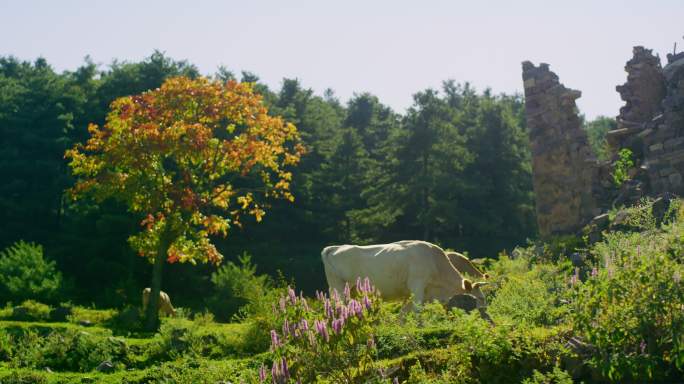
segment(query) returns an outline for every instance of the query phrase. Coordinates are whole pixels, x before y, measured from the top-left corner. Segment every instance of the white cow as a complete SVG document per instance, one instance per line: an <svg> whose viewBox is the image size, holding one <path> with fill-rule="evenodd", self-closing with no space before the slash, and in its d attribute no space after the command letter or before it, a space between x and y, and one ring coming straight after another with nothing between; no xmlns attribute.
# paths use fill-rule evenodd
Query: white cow
<svg viewBox="0 0 684 384"><path fill-rule="evenodd" d="M321 253L327 280L330 287L342 291L346 283L353 284L357 278L369 277L385 299L391 300L396 299L405 300L412 296L416 303L437 300L445 304L456 294L469 293L477 299L478 307L486 307L486 300L479 287L485 283L473 283L460 274L440 247L424 241L403 241L394 243L364 246L350 245L328 246Z"/></svg>
<svg viewBox="0 0 684 384"><path fill-rule="evenodd" d="M171 303L169 295L163 291L160 291L159 296L158 306L158 310L168 316L175 316L176 312ZM147 307L150 300L151 288L148 287L143 289L142 296L143 312L145 312Z"/></svg>

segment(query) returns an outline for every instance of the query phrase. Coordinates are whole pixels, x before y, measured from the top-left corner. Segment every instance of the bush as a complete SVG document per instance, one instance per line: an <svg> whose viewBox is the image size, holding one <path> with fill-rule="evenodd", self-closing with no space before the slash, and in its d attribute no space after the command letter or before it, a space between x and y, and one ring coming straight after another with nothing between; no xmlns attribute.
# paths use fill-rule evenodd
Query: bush
<svg viewBox="0 0 684 384"><path fill-rule="evenodd" d="M492 277L493 287L487 289L490 299L488 311L496 321L512 321L518 323L523 322L529 325L552 325L560 323L568 313L568 307L561 300L568 295L567 271L571 268L569 263L554 264L538 263L533 265L523 253L516 259L510 259L504 254L500 255L500 259L493 263L490 269Z"/></svg>
<svg viewBox="0 0 684 384"><path fill-rule="evenodd" d="M241 324L220 324L211 322L210 317L205 315L193 321L186 319L164 319L159 331L151 345L150 354L151 359L155 361L170 360L181 358L220 358L233 357L244 354L246 340L245 336L248 326Z"/></svg>
<svg viewBox="0 0 684 384"><path fill-rule="evenodd" d="M267 298L273 286L267 275L256 275L256 266L251 263L251 257L246 253L239 257L239 265L229 261L212 274L211 280L214 286L214 293L207 301L207 305L217 320L224 322L230 321L235 315L250 316L270 310Z"/></svg>
<svg viewBox="0 0 684 384"><path fill-rule="evenodd" d="M19 302L31 299L46 302L53 302L57 299L62 282L62 275L56 268L54 261L48 261L44 259L42 246L20 241L0 252L0 301L14 301Z"/></svg>
<svg viewBox="0 0 684 384"><path fill-rule="evenodd" d="M15 320L24 321L47 321L50 319L51 307L45 304L40 303L32 300L25 301L19 306L13 308L11 319Z"/></svg>
<svg viewBox="0 0 684 384"><path fill-rule="evenodd" d="M565 371L556 366L551 372L543 373L535 370L532 376L522 381L522 384L573 384L572 377Z"/></svg>
<svg viewBox="0 0 684 384"><path fill-rule="evenodd" d="M672 253L672 246L677 246L675 239L682 236L682 224L671 224L662 231L648 235L637 233L612 233L607 235L604 242L596 244L593 252L597 260L601 261L600 268L595 268L585 283L578 282L574 304L574 328L596 347L597 353L591 359L592 365L600 369L603 375L612 380L631 380L638 381L679 377L684 371L684 288L681 279L684 274L684 267L676 255Z"/></svg>
<svg viewBox="0 0 684 384"><path fill-rule="evenodd" d="M293 289L288 288L288 295L280 298L275 312L280 328L270 330L272 358L273 363L269 371L263 364L258 372L262 382L269 376L274 383L303 382L317 382L321 379L337 383L365 383L377 374L374 369L374 358L376 351L374 334L381 302L377 291L366 278L364 281L358 280L353 291L348 285L342 293L333 290L329 296L318 291L316 300L312 300L310 305L301 293L298 297Z"/></svg>
<svg viewBox="0 0 684 384"><path fill-rule="evenodd" d="M124 340L107 335L95 334L70 328L53 329L48 333L42 336L36 331L31 329L22 329L16 330L11 334L0 335L0 351L11 368L43 368L48 367L53 370L76 371L86 372L92 370L104 361L112 361L117 368L129 363L128 352L128 347Z"/></svg>

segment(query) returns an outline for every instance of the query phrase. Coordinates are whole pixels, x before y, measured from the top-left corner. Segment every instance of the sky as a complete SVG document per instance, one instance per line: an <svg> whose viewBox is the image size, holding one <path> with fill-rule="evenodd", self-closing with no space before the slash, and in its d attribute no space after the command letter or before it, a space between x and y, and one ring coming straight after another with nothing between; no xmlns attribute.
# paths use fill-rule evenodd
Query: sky
<svg viewBox="0 0 684 384"><path fill-rule="evenodd" d="M581 90L583 94L578 103L581 112L591 119L599 115L616 116L622 103L614 87L626 81L624 67L635 45L642 45L659 53L664 64L676 41L679 51L684 49L684 0L562 0L489 0L452 1L356 0L332 1L325 0L179 1L128 0L106 1L0 0L0 56L12 55L25 61L43 57L58 71L73 70L83 63L87 54L104 69L114 60L141 61L156 49L177 60L186 59L197 66L203 74L213 74L221 64L237 73L243 70L254 72L273 89L279 88L283 78L298 78L304 86L320 94L330 87L343 102L357 93L370 92L401 114L412 104L412 94L427 88L439 88L443 80L469 82L479 90L490 87L494 93L522 93L521 61L547 62L567 87Z"/></svg>

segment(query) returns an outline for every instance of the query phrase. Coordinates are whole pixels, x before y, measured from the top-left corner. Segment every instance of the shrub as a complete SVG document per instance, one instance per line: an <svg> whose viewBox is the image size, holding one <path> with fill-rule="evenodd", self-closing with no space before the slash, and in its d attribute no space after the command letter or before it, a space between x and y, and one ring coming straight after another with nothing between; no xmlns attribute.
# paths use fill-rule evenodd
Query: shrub
<svg viewBox="0 0 684 384"><path fill-rule="evenodd" d="M227 322L234 316L238 314L248 316L269 311L268 302L265 298L272 287L272 283L266 275L256 275L256 266L252 264L250 255L245 253L238 258L239 265L229 261L212 274L211 280L214 286L214 293L207 301L207 306L219 321Z"/></svg>
<svg viewBox="0 0 684 384"><path fill-rule="evenodd" d="M55 262L44 259L42 246L20 241L0 252L0 301L15 301L19 302L31 299L46 302L52 302L57 298L62 281L61 273L56 269Z"/></svg>
<svg viewBox="0 0 684 384"><path fill-rule="evenodd" d="M193 321L186 319L165 319L159 331L150 347L150 355L153 360L157 361L182 358L223 358L240 355L244 353L245 334L248 326L240 324L220 324L209 322L209 317L201 315L201 318Z"/></svg>
<svg viewBox="0 0 684 384"><path fill-rule="evenodd" d="M45 373L12 371L8 374L0 377L0 383L7 384L39 384L48 383Z"/></svg>
<svg viewBox="0 0 684 384"><path fill-rule="evenodd" d="M292 288L288 288L288 295L280 298L275 313L281 328L270 330L272 357L272 366L269 374L263 364L258 372L261 382L266 381L268 375L274 383L303 382L316 382L321 379L333 382L364 383L371 377L375 376L374 365L375 346L374 329L381 304L379 294L367 278L363 281L358 279L354 291L347 285L342 293L333 290L329 296L323 293L317 292L317 298L310 303L301 294L297 296Z"/></svg>
<svg viewBox="0 0 684 384"><path fill-rule="evenodd" d="M567 372L556 366L551 372L543 373L535 370L532 376L522 381L522 384L573 384L572 378Z"/></svg>
<svg viewBox="0 0 684 384"><path fill-rule="evenodd" d="M577 283L574 304L574 327L598 350L591 360L592 365L600 369L604 376L612 380L628 379L638 381L675 377L684 371L684 296L684 286L681 282L684 266L670 253L672 237L681 236L681 225L672 224L664 231L647 235L636 233L610 233L603 243L597 243L593 251L602 264L602 268L595 268L586 283Z"/></svg>
<svg viewBox="0 0 684 384"><path fill-rule="evenodd" d="M493 288L488 288L488 293L491 297L488 312L498 321L506 321L523 322L529 325L551 325L560 323L568 313L568 307L561 301L567 294L568 287L566 275L571 266L567 263L562 263L558 265L541 263L532 264L524 255L512 260L502 253L499 260L493 263L490 272L492 276Z"/></svg>
<svg viewBox="0 0 684 384"><path fill-rule="evenodd" d="M50 319L51 307L45 304L40 303L32 300L25 300L20 306L14 307L11 318L15 320L24 321L46 321Z"/></svg>
<svg viewBox="0 0 684 384"><path fill-rule="evenodd" d="M10 366L16 368L41 368L48 367L53 370L76 371L84 372L92 370L105 360L113 362L118 368L129 362L128 347L124 340L112 337L109 335L95 334L71 328L62 328L53 330L42 336L33 329L21 329L10 335L8 334L0 338L0 344L5 344L2 340L9 338L9 348L0 347L5 350L4 354Z"/></svg>
<svg viewBox="0 0 684 384"><path fill-rule="evenodd" d="M144 330L143 317L140 308L136 307L128 306L119 311L106 322L108 326L114 329L123 331L134 332Z"/></svg>
<svg viewBox="0 0 684 384"><path fill-rule="evenodd" d="M614 169L612 174L613 182L616 187L620 187L625 181L629 180L629 170L633 168L634 166L633 152L630 149L624 148L618 152L618 158L614 164Z"/></svg>

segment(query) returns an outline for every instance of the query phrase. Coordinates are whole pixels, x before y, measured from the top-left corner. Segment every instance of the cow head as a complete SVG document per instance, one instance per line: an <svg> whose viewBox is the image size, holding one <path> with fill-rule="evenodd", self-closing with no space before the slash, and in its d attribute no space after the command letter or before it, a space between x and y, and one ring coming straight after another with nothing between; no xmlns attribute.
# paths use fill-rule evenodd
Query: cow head
<svg viewBox="0 0 684 384"><path fill-rule="evenodd" d="M473 283L467 279L463 279L462 286L463 290L467 293L475 297L477 301L478 308L485 308L487 305L486 299L480 288L485 285L489 284L489 282L477 282Z"/></svg>

